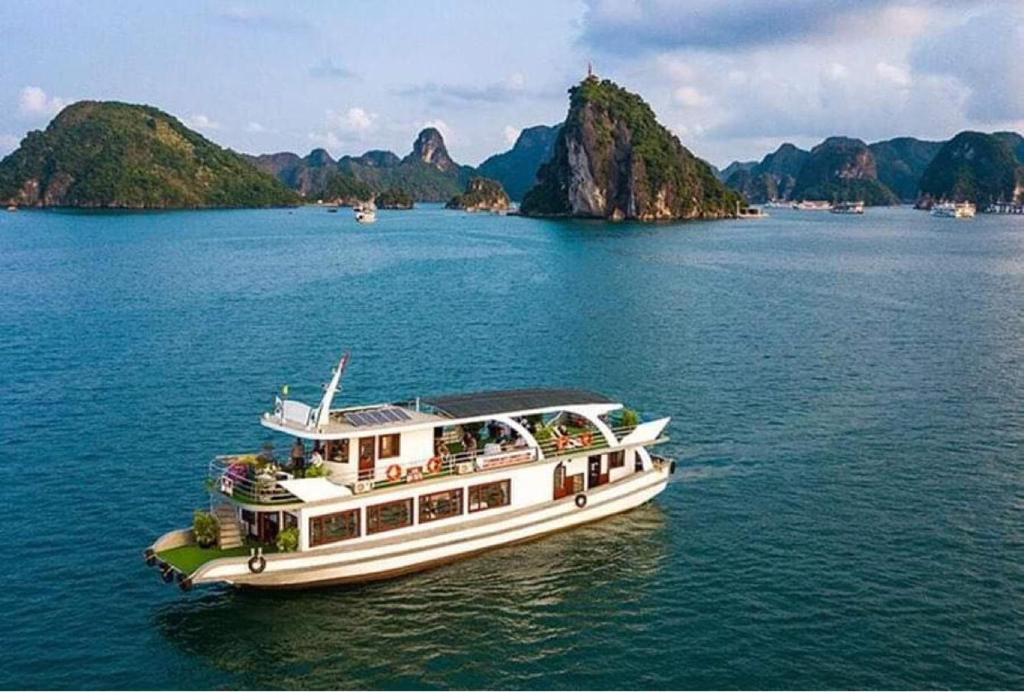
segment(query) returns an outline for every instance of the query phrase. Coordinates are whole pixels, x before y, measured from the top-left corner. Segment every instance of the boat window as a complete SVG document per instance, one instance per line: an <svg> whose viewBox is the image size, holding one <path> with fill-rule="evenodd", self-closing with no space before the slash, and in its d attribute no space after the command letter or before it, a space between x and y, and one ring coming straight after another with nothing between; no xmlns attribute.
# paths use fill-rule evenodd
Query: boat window
<svg viewBox="0 0 1024 692"><path fill-rule="evenodd" d="M374 505L367 507L367 535L402 528L412 525L412 498Z"/></svg>
<svg viewBox="0 0 1024 692"><path fill-rule="evenodd" d="M612 452L608 454L609 462L609 468L620 468L625 466L625 451L621 450L616 452Z"/></svg>
<svg viewBox="0 0 1024 692"><path fill-rule="evenodd" d="M425 523L462 514L463 492L461 488L451 489L451 490L423 495L419 499L419 523Z"/></svg>
<svg viewBox="0 0 1024 692"><path fill-rule="evenodd" d="M326 441L326 457L328 461L343 463L349 462L349 439L342 439L344 440Z"/></svg>
<svg viewBox="0 0 1024 692"><path fill-rule="evenodd" d="M311 517L309 521L310 531L310 546L317 546L359 537L360 533L360 509L355 509L347 511L328 515Z"/></svg>
<svg viewBox="0 0 1024 692"><path fill-rule="evenodd" d="M470 486L469 491L469 512L475 512L510 505L510 479L501 481Z"/></svg>
<svg viewBox="0 0 1024 692"><path fill-rule="evenodd" d="M639 451L634 451L634 471L639 472L643 471L643 460L641 455Z"/></svg>
<svg viewBox="0 0 1024 692"><path fill-rule="evenodd" d="M378 458L383 459L396 457L400 455L400 434L391 434L389 435L383 435L378 438L379 442L379 449Z"/></svg>

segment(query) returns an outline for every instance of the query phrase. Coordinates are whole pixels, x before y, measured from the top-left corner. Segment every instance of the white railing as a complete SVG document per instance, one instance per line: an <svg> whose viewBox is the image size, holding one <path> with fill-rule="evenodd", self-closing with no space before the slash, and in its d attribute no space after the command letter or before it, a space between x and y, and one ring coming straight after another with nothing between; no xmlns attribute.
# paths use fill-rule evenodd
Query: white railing
<svg viewBox="0 0 1024 692"><path fill-rule="evenodd" d="M298 502L297 498L281 486L278 481L292 478L291 474L282 471L272 464L260 464L254 460L254 455L225 455L216 457L210 462L208 478L211 492L218 492L241 503L250 504L282 504Z"/></svg>
<svg viewBox="0 0 1024 692"><path fill-rule="evenodd" d="M394 484L416 482L420 480L454 474L464 474L479 471L534 462L539 458L538 449L534 447L523 447L504 450L487 451L486 449L477 451L435 456L428 459L382 466L380 465L371 470L364 470L352 475L360 482L372 482L373 487L380 487Z"/></svg>

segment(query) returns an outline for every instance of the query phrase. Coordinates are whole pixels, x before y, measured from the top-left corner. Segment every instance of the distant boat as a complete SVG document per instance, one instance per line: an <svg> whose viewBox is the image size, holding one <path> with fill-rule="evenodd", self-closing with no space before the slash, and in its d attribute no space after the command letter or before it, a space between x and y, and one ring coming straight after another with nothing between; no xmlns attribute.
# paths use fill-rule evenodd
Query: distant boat
<svg viewBox="0 0 1024 692"><path fill-rule="evenodd" d="M355 218L357 222L367 224L374 223L376 220L376 207L371 204L365 204L355 207Z"/></svg>
<svg viewBox="0 0 1024 692"><path fill-rule="evenodd" d="M789 208L793 206L792 203L786 201L774 199L765 203L762 207L769 208Z"/></svg>
<svg viewBox="0 0 1024 692"><path fill-rule="evenodd" d="M973 218L976 213L976 208L974 204L969 202L951 203L953 202L945 202L934 205L931 210L931 215L936 217L961 219L966 218Z"/></svg>
<svg viewBox="0 0 1024 692"><path fill-rule="evenodd" d="M758 207L740 207L737 203L737 218L742 219L760 219L767 218L768 214Z"/></svg>
<svg viewBox="0 0 1024 692"><path fill-rule="evenodd" d="M18 211L18 207L15 205L10 205L5 209L9 212L14 212Z"/></svg>
<svg viewBox="0 0 1024 692"><path fill-rule="evenodd" d="M793 208L804 211L826 211L831 210L832 206L831 202L820 200L806 200L793 204Z"/></svg>
<svg viewBox="0 0 1024 692"><path fill-rule="evenodd" d="M834 205L831 210L832 213L841 214L864 214L865 204L863 201L856 201L854 202L839 202Z"/></svg>
<svg viewBox="0 0 1024 692"><path fill-rule="evenodd" d="M329 213L338 213L339 209L337 206L332 206L327 209L328 214Z"/></svg>

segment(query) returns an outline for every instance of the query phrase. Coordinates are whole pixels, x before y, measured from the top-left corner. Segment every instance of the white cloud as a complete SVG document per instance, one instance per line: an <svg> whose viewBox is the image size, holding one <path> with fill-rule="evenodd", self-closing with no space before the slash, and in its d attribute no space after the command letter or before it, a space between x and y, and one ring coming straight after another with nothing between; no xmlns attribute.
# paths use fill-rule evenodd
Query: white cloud
<svg viewBox="0 0 1024 692"><path fill-rule="evenodd" d="M246 132L253 133L262 133L266 132L266 128L261 124L254 121L250 121L245 128Z"/></svg>
<svg viewBox="0 0 1024 692"><path fill-rule="evenodd" d="M875 72L883 79L898 86L905 87L910 86L912 80L908 69L882 61L875 64Z"/></svg>
<svg viewBox="0 0 1024 692"><path fill-rule="evenodd" d="M342 114L331 110L327 112L327 123L328 129L352 133L364 133L373 130L376 124L377 115L369 112L360 107L352 107Z"/></svg>
<svg viewBox="0 0 1024 692"><path fill-rule="evenodd" d="M503 136L505 141L509 146L514 145L520 134L521 130L511 125L506 125L503 130Z"/></svg>
<svg viewBox="0 0 1024 692"><path fill-rule="evenodd" d="M3 156L15 150L18 146L20 142L19 138L13 135L7 134L0 134L0 156Z"/></svg>
<svg viewBox="0 0 1024 692"><path fill-rule="evenodd" d="M673 96L676 102L688 108L699 108L708 104L710 100L699 90L692 86L683 86L676 89Z"/></svg>
<svg viewBox="0 0 1024 692"><path fill-rule="evenodd" d="M32 117L45 116L49 117L55 115L70 102L63 98L47 95L43 89L37 86L26 86L19 93L19 110L23 115Z"/></svg>
<svg viewBox="0 0 1024 692"><path fill-rule="evenodd" d="M204 114L195 114L195 115L185 118L183 122L187 126L193 129L202 130L217 130L221 128L221 126L219 122L213 120Z"/></svg>

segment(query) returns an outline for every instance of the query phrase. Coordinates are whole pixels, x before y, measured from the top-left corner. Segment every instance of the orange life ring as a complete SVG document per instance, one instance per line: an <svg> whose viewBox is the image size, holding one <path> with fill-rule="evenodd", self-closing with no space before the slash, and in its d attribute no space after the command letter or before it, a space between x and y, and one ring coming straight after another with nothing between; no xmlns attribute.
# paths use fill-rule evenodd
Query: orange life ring
<svg viewBox="0 0 1024 692"><path fill-rule="evenodd" d="M569 440L568 436L559 436L556 441L556 446L558 451L561 451L567 448L569 444Z"/></svg>
<svg viewBox="0 0 1024 692"><path fill-rule="evenodd" d="M400 479L402 474L401 467L397 464L392 464L387 468L386 476L389 481L396 481Z"/></svg>
<svg viewBox="0 0 1024 692"><path fill-rule="evenodd" d="M442 461L439 456L435 456L429 460L427 465L427 469L429 473L434 474L440 473L442 469Z"/></svg>

